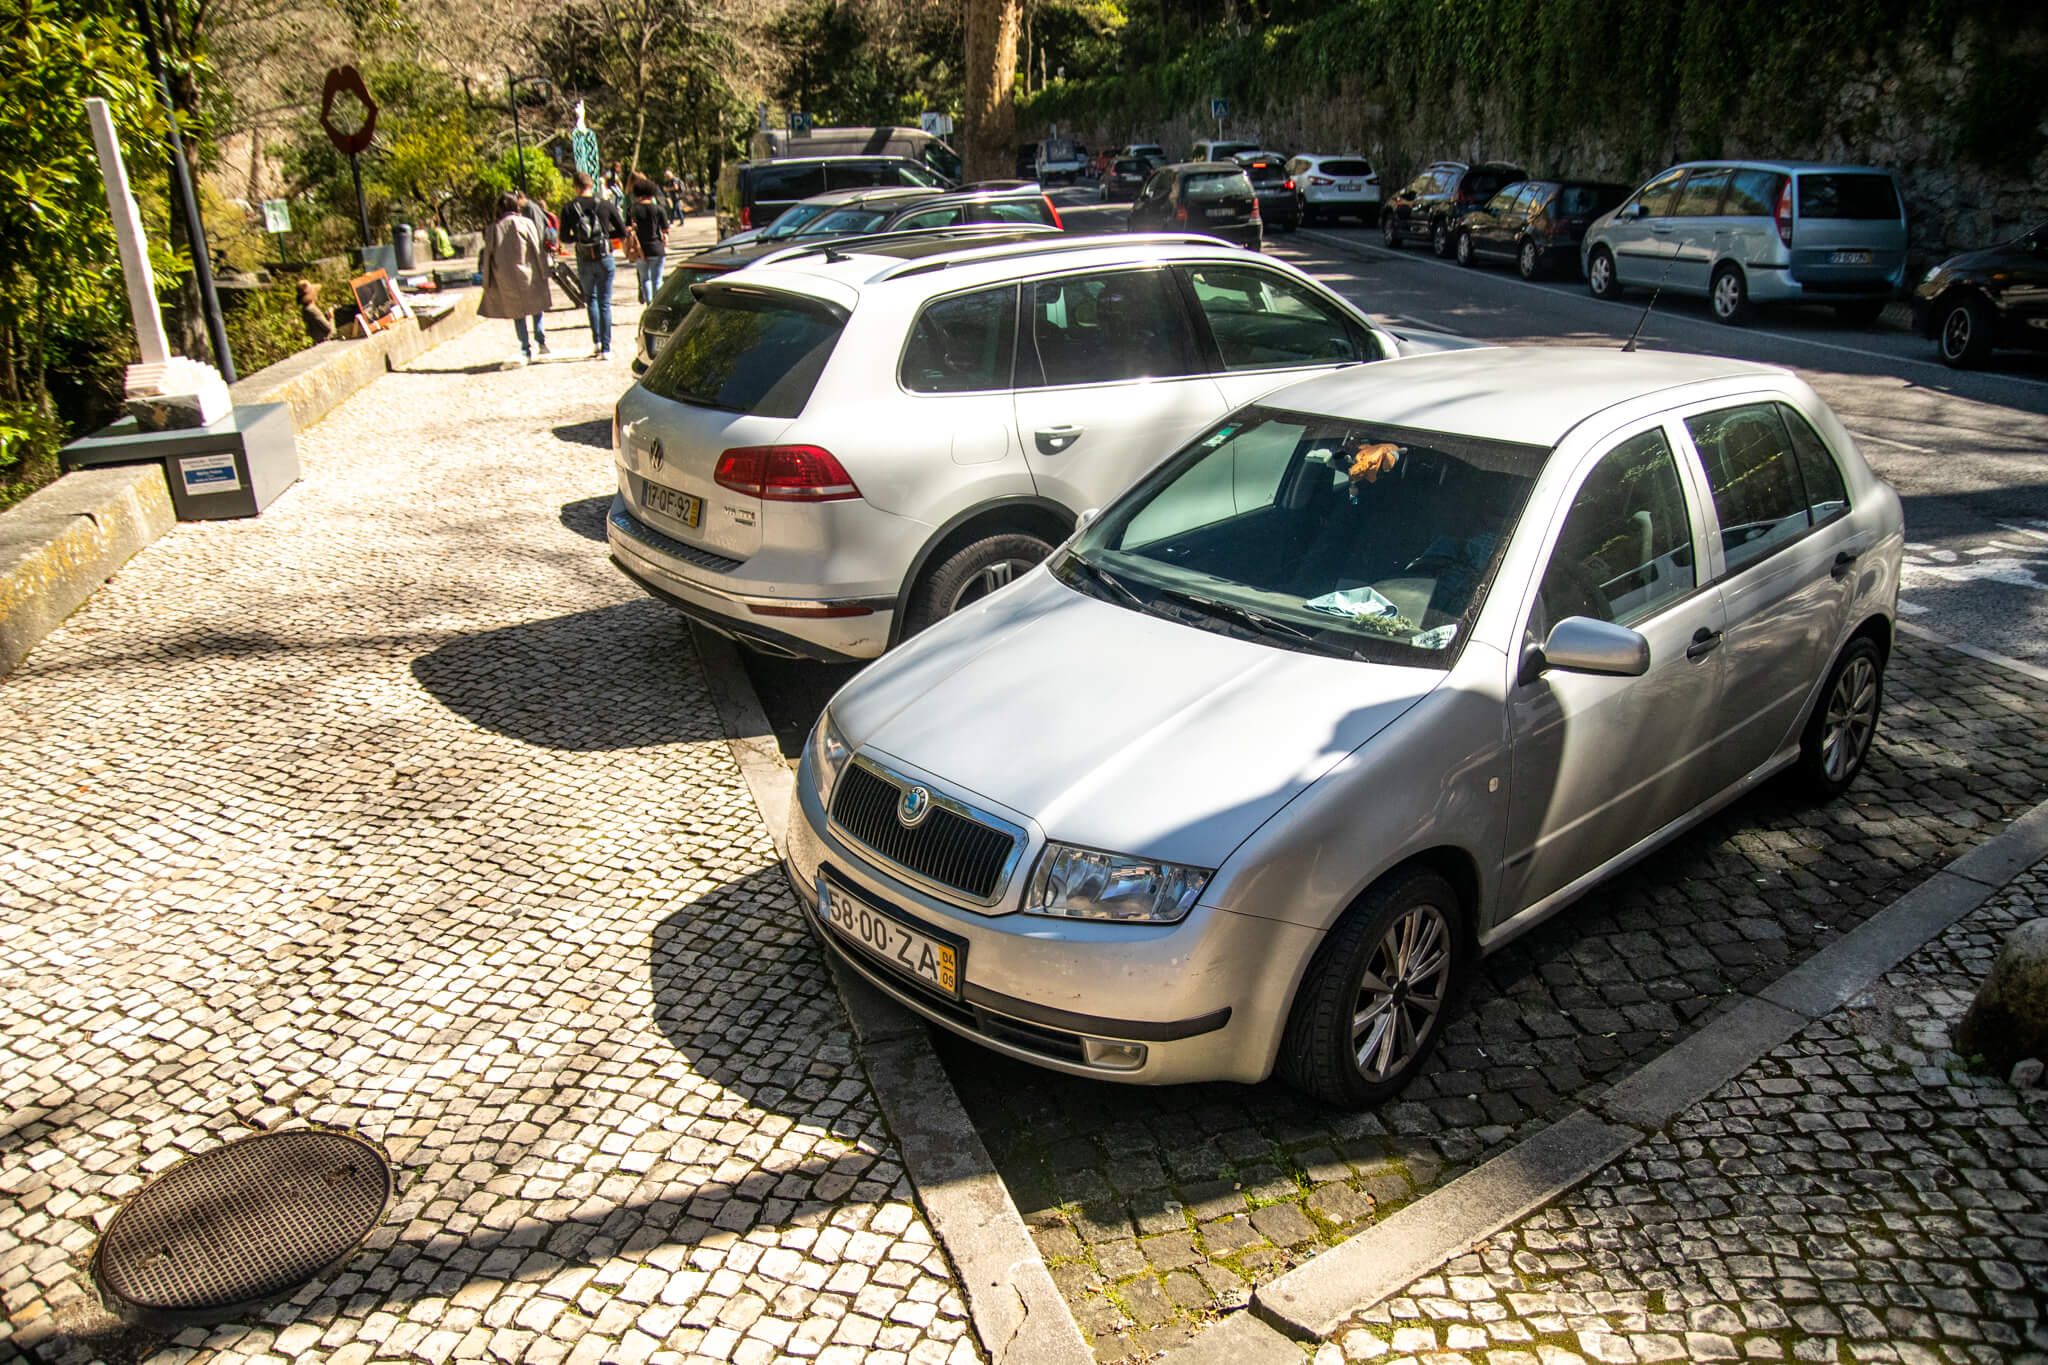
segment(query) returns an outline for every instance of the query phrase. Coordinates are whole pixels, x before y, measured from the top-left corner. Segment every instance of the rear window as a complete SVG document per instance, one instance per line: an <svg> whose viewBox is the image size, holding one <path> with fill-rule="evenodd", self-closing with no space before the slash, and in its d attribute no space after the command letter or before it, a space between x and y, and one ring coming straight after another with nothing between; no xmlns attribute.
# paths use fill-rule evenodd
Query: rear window
<svg viewBox="0 0 2048 1365"><path fill-rule="evenodd" d="M983 206L984 221L1030 223L1050 226L1053 222L1051 210L1042 196L1034 196L1026 199L993 201Z"/></svg>
<svg viewBox="0 0 2048 1365"><path fill-rule="evenodd" d="M844 318L823 303L793 295L727 286L708 288L640 382L649 392L674 401L752 415L793 418L801 413L840 335Z"/></svg>
<svg viewBox="0 0 2048 1365"><path fill-rule="evenodd" d="M1802 175L1797 178L1798 214L1802 219L1899 220L1902 215L1895 187L1890 176L1876 173L1828 173Z"/></svg>
<svg viewBox="0 0 2048 1365"><path fill-rule="evenodd" d="M1254 183L1270 183L1282 181L1286 178L1286 171L1283 163L1276 161L1259 160L1245 163L1246 174Z"/></svg>
<svg viewBox="0 0 2048 1365"><path fill-rule="evenodd" d="M1560 188L1557 194L1554 207L1556 213L1567 216L1590 216L1602 214L1619 204L1628 192L1625 188L1618 186L1567 185Z"/></svg>
<svg viewBox="0 0 2048 1365"><path fill-rule="evenodd" d="M1182 177L1182 198L1189 200L1221 199L1232 196L1250 196L1252 192L1248 179L1243 172L1194 172Z"/></svg>
<svg viewBox="0 0 2048 1365"><path fill-rule="evenodd" d="M1149 162L1132 159L1124 159L1115 162L1115 171L1120 174L1146 174L1149 170Z"/></svg>
<svg viewBox="0 0 2048 1365"><path fill-rule="evenodd" d="M825 191L823 167L815 163L805 164L779 165L770 164L752 168L749 178L753 200L799 200Z"/></svg>
<svg viewBox="0 0 2048 1365"><path fill-rule="evenodd" d="M1369 162L1362 160L1334 159L1321 162L1318 168L1321 173L1341 177L1365 177L1372 175L1372 168Z"/></svg>
<svg viewBox="0 0 2048 1365"><path fill-rule="evenodd" d="M1462 188L1465 194L1474 201L1483 201L1496 193L1505 185L1520 178L1519 174L1496 170L1475 170L1468 175Z"/></svg>

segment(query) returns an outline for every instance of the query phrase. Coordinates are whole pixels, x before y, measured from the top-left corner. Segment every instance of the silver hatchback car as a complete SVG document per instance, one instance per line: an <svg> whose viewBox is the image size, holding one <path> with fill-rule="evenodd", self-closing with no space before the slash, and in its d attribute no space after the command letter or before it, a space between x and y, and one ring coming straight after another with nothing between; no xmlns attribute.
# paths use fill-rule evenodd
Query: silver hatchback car
<svg viewBox="0 0 2048 1365"><path fill-rule="evenodd" d="M1143 1083L1262 1079L1274 1071L1332 1103L1369 1105L1404 1085L1431 1049L1465 969L1707 814L1787 768L1821 794L1840 792L1860 771L1877 726L1902 553L1901 506L1816 394L1788 372L1714 357L1491 348L1393 361L1293 384L1229 415L1149 473L1026 577L916 638L848 683L818 721L801 763L787 861L824 942L883 989L932 1020L1007 1054L1070 1073Z"/></svg>
<svg viewBox="0 0 2048 1365"><path fill-rule="evenodd" d="M1589 228L1581 245L1583 273L1595 298L1619 298L1626 288L1656 289L1707 297L1715 318L1730 325L1748 322L1758 305L1781 302L1830 303L1847 321L1871 323L1905 283L1907 228L1902 197L1891 173L1871 167L1804 162L1718 161L1684 163L1661 172Z"/></svg>

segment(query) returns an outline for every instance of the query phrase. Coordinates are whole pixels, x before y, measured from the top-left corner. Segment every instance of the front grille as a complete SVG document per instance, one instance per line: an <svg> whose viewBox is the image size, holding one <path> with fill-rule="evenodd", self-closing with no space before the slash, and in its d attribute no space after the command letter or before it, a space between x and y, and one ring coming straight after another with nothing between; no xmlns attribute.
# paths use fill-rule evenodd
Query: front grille
<svg viewBox="0 0 2048 1365"><path fill-rule="evenodd" d="M925 880L987 904L999 894L1019 838L1014 833L992 827L936 801L918 826L907 829L898 818L897 810L904 789L857 760L846 768L833 797L832 820L846 836L893 864Z"/></svg>
<svg viewBox="0 0 2048 1365"><path fill-rule="evenodd" d="M633 515L620 503L615 503L609 515L610 525L623 534L669 556L715 572L730 573L741 567L745 561L731 559L703 549L687 545L659 531Z"/></svg>

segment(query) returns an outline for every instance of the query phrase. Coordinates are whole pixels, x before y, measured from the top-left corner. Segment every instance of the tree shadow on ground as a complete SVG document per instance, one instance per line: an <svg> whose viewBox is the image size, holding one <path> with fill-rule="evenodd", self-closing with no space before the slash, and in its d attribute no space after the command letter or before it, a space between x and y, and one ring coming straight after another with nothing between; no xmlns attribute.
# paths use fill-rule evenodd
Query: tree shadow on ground
<svg viewBox="0 0 2048 1365"><path fill-rule="evenodd" d="M645 599L459 637L413 660L411 673L441 704L482 728L540 747L574 751L617 750L723 738L715 710L700 684L684 618L652 599Z"/></svg>
<svg viewBox="0 0 2048 1365"><path fill-rule="evenodd" d="M607 542L606 521L611 495L603 495L562 504L558 514L560 522L564 527L587 539L601 544Z"/></svg>

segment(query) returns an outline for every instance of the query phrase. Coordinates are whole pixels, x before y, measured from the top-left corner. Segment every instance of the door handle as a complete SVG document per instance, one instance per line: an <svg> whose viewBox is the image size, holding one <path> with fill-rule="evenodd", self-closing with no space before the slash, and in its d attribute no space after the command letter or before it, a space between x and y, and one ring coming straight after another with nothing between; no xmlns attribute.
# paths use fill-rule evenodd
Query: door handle
<svg viewBox="0 0 2048 1365"><path fill-rule="evenodd" d="M1833 579L1839 581L1848 575L1860 558L1863 551L1858 550L1854 552L1847 551L1839 552L1834 559L1830 572Z"/></svg>
<svg viewBox="0 0 2048 1365"><path fill-rule="evenodd" d="M1674 230L1674 225L1666 223L1656 223L1651 226L1654 234L1667 235Z"/></svg>
<svg viewBox="0 0 2048 1365"><path fill-rule="evenodd" d="M1722 640L1722 632L1710 630L1703 627L1696 631L1685 652L1689 660L1698 661L1718 647Z"/></svg>
<svg viewBox="0 0 2048 1365"><path fill-rule="evenodd" d="M1050 455L1061 453L1072 445L1085 430L1082 426L1067 424L1036 430L1035 435L1036 446L1040 453Z"/></svg>

